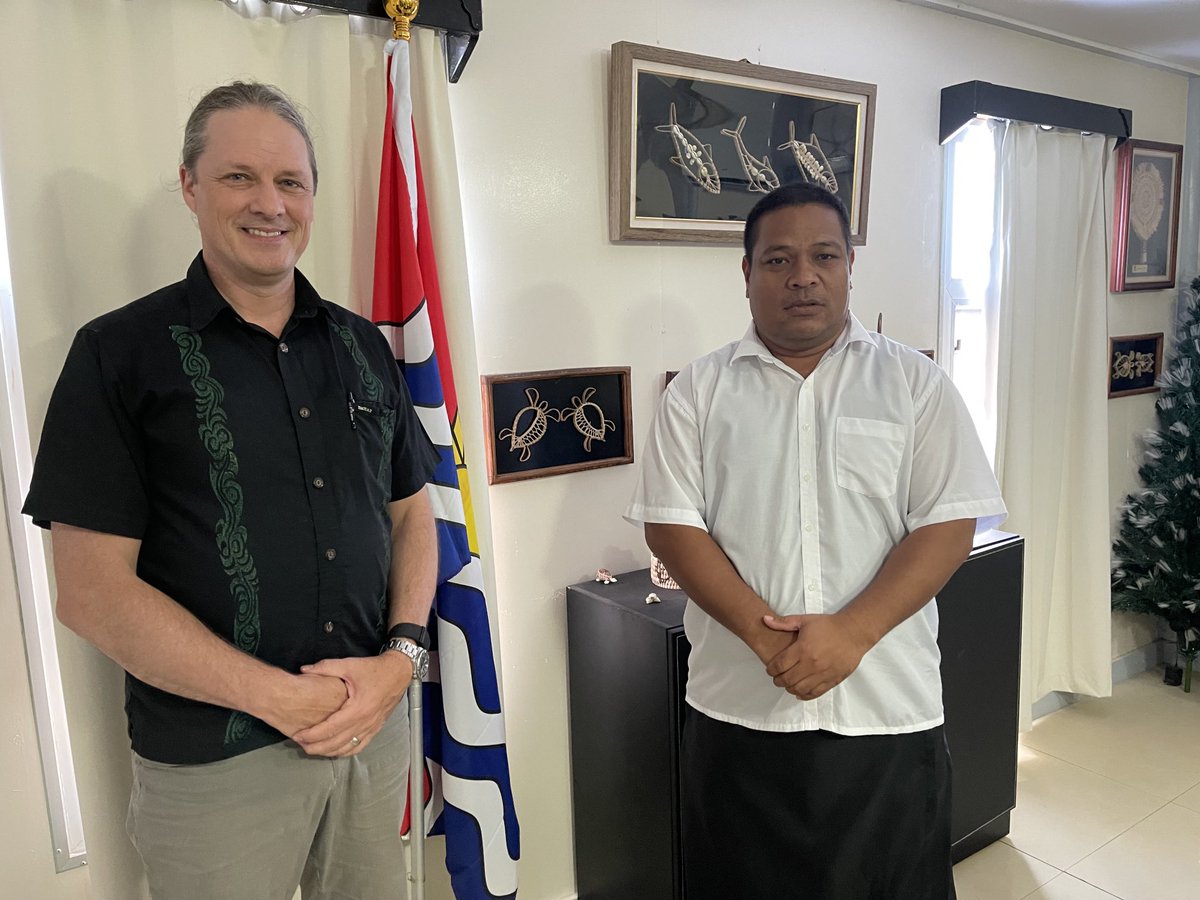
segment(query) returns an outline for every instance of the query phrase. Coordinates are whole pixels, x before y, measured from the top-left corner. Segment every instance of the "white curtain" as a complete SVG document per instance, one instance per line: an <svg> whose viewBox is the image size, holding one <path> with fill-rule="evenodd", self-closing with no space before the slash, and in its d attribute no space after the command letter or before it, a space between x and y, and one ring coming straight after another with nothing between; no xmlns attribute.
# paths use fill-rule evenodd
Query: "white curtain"
<svg viewBox="0 0 1200 900"><path fill-rule="evenodd" d="M1105 186L1114 140L1103 136L1053 131L1026 123L993 122L997 151L995 314L998 318L996 471L1010 512L1005 528L1023 535L1026 541L1022 654L1022 728L1029 728L1031 704L1053 690L1100 696L1111 694L1110 534L1106 371L1107 243Z"/></svg>

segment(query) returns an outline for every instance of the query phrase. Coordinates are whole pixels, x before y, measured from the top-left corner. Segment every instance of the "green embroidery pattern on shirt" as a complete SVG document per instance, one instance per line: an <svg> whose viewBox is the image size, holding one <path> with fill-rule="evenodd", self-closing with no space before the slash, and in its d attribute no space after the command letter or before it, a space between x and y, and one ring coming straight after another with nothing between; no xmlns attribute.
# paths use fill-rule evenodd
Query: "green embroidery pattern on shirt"
<svg viewBox="0 0 1200 900"><path fill-rule="evenodd" d="M369 401L380 401L383 395L383 385L371 368L361 351L353 334L350 329L334 323L334 327L349 351L357 367L366 397ZM390 494L389 483L385 480L388 472L395 429L396 413L394 409L381 407L377 412L383 445L378 472L376 477L384 493L385 505Z"/></svg>
<svg viewBox="0 0 1200 900"><path fill-rule="evenodd" d="M215 525L217 547L225 573L230 577L230 591L235 602L234 645L253 656L257 650L260 637L260 622L257 571L248 547L246 528L242 521L244 500L241 487L237 480L238 460L233 448L233 437L228 427L228 418L223 408L224 392L222 385L210 375L211 365L202 350L200 336L188 327L175 325L169 328L180 352L183 371L189 377L196 396L196 414L199 421L199 436L211 459L209 470L210 483L223 513ZM249 734L252 718L244 712L234 711L230 716L224 741L227 745L241 740Z"/></svg>
<svg viewBox="0 0 1200 900"><path fill-rule="evenodd" d="M383 385L363 355L351 330L343 326L333 323L335 330L346 346L357 367L367 400L378 402L383 397ZM390 495L390 485L387 479L395 430L396 410L380 406L377 412L383 446L376 478L382 492L385 515ZM389 607L389 598L386 590L379 602L377 628L385 631Z"/></svg>

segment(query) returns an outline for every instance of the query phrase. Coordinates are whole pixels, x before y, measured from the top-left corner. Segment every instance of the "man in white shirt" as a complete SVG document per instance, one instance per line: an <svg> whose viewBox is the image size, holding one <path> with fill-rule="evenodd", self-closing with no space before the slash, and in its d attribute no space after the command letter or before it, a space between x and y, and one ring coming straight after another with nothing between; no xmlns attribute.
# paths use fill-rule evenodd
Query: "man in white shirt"
<svg viewBox="0 0 1200 900"><path fill-rule="evenodd" d="M845 208L835 196L813 185L789 185L763 198L747 218L743 267L753 323L743 338L687 365L667 388L642 455L640 478L625 517L644 526L647 543L689 595L684 621L691 648L682 757L682 815L686 890L690 897L906 898L953 898L949 853L949 762L943 737L935 595L966 557L974 534L1000 524L1006 511L968 412L948 377L924 355L868 331L847 311L853 253Z"/></svg>

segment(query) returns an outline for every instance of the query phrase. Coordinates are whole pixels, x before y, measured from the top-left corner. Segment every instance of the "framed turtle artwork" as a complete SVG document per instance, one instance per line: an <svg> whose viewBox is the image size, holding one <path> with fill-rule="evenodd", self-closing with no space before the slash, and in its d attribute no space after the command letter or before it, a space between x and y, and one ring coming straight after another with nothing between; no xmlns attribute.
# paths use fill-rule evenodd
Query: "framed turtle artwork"
<svg viewBox="0 0 1200 900"><path fill-rule="evenodd" d="M1111 260L1110 291L1117 292L1170 289L1175 285L1183 146L1178 145L1130 139L1117 148L1116 191L1113 249Z"/></svg>
<svg viewBox="0 0 1200 900"><path fill-rule="evenodd" d="M1158 382L1162 370L1164 333L1158 333L1118 336L1110 336L1108 387L1108 397L1113 398L1159 391Z"/></svg>
<svg viewBox="0 0 1200 900"><path fill-rule="evenodd" d="M612 46L610 65L609 231L612 241L664 241L702 243L740 243L747 214L757 201L779 185L800 182L816 183L836 193L849 211L852 244L865 244L876 92L876 85L691 54L621 41Z"/></svg>
<svg viewBox="0 0 1200 900"><path fill-rule="evenodd" d="M486 376L482 378L484 423L489 483L494 484L624 464L633 463L633 435L630 396L630 367L565 369Z"/></svg>

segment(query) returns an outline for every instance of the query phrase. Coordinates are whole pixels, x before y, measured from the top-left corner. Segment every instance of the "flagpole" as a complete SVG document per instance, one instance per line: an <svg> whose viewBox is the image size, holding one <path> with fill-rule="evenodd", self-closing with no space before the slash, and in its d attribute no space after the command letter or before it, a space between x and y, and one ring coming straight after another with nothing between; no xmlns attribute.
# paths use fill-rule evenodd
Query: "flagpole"
<svg viewBox="0 0 1200 900"><path fill-rule="evenodd" d="M411 855L411 868L408 877L412 885L410 900L424 900L425 874L425 839L426 831L424 819L424 767L423 688L422 681L415 674L408 688L410 740L409 765L409 796Z"/></svg>
<svg viewBox="0 0 1200 900"><path fill-rule="evenodd" d="M408 799L411 866L408 876L411 886L409 893L410 900L425 900L425 794L424 789L425 755L423 719L423 687L420 677L415 674L408 689L410 738ZM394 24L393 41L411 41L410 25L418 10L420 0L387 0L385 7Z"/></svg>

